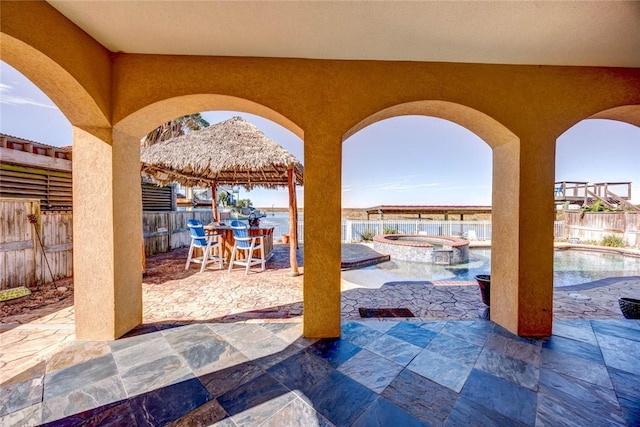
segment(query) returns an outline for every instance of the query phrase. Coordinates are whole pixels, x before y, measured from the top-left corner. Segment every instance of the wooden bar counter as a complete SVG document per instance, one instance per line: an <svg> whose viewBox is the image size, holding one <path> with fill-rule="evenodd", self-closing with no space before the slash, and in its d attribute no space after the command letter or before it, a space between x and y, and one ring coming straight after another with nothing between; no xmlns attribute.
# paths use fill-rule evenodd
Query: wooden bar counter
<svg viewBox="0 0 640 427"><path fill-rule="evenodd" d="M204 226L205 231L210 234L221 234L221 243L222 253L225 263L228 264L234 244L234 238L232 226L222 225L214 225L210 224ZM248 227L249 233L250 236L263 235L263 247L265 251L265 260L268 260L272 256L273 246L273 237L274 227ZM236 259L244 260L248 254L244 251L238 251L236 255ZM254 250L253 257L260 257L261 250Z"/></svg>

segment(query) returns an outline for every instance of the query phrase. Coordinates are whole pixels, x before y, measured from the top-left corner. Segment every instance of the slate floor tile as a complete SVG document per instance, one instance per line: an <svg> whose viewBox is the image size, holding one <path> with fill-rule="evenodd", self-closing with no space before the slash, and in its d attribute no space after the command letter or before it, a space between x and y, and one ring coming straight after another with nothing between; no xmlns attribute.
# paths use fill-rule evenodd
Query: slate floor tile
<svg viewBox="0 0 640 427"><path fill-rule="evenodd" d="M197 378L193 378L188 380L165 386L137 396L130 400L139 427L140 426L156 426L163 425L176 420L209 401L211 396Z"/></svg>
<svg viewBox="0 0 640 427"><path fill-rule="evenodd" d="M158 359L177 354L166 339L160 333L153 339L147 339L129 346L123 347L116 350L112 350L112 354L119 370L124 371L143 365L145 365Z"/></svg>
<svg viewBox="0 0 640 427"><path fill-rule="evenodd" d="M153 360L146 364L142 364L126 370L121 370L122 381L129 397L150 391L173 384L183 382L194 377L194 373L185 363L182 358L175 355L168 355L160 359Z"/></svg>
<svg viewBox="0 0 640 427"><path fill-rule="evenodd" d="M460 363L456 360L431 351L427 348L417 355L407 367L407 369L456 392L460 392L472 369L471 365Z"/></svg>
<svg viewBox="0 0 640 427"><path fill-rule="evenodd" d="M126 335L123 337L113 341L109 341L109 345L112 351L114 352L123 350L127 348L141 344L147 341L154 340L162 337L162 333L154 326L152 327L147 327L141 330L135 329L131 331L132 335Z"/></svg>
<svg viewBox="0 0 640 427"><path fill-rule="evenodd" d="M624 349L614 349L601 346L600 348L606 365L614 368L628 372L637 376L640 375L640 363L638 360L638 355L640 353L632 348ZM629 340L625 340L630 342Z"/></svg>
<svg viewBox="0 0 640 427"><path fill-rule="evenodd" d="M0 416L5 415L36 404L42 402L44 375L38 377L15 383L8 384L0 387Z"/></svg>
<svg viewBox="0 0 640 427"><path fill-rule="evenodd" d="M343 322L341 326L341 338L346 340L360 347L363 347L370 343L379 337L383 335L382 332L369 327L359 322Z"/></svg>
<svg viewBox="0 0 640 427"><path fill-rule="evenodd" d="M395 362L405 367L422 349L422 347L416 346L398 338L385 334L368 344L365 349Z"/></svg>
<svg viewBox="0 0 640 427"><path fill-rule="evenodd" d="M268 371L272 376L281 382L291 390L303 393L307 393L320 381L329 375L334 370L328 363L312 354L305 352L299 352L291 357L269 368Z"/></svg>
<svg viewBox="0 0 640 427"><path fill-rule="evenodd" d="M472 367L475 363L482 349L482 347L460 339L444 334L440 334L432 340L426 348L427 350L459 363Z"/></svg>
<svg viewBox="0 0 640 427"><path fill-rule="evenodd" d="M597 335L603 335L609 335L608 336L620 338L637 342L640 342L640 329L624 326L618 324L600 321L592 321L593 328Z"/></svg>
<svg viewBox="0 0 640 427"><path fill-rule="evenodd" d="M420 327L427 329L434 332L439 333L444 327L447 323L447 321L439 321L433 320L435 321L428 321L421 323Z"/></svg>
<svg viewBox="0 0 640 427"><path fill-rule="evenodd" d="M108 354L103 356L81 363L45 376L44 385L44 392L43 399L46 400L62 395L66 395L76 390L81 389L87 385L93 383L117 376L118 372L113 356Z"/></svg>
<svg viewBox="0 0 640 427"><path fill-rule="evenodd" d="M238 329L224 335L224 339L230 344L239 350L243 350L252 347L258 342L273 336L273 334L259 324L248 324L246 327Z"/></svg>
<svg viewBox="0 0 640 427"><path fill-rule="evenodd" d="M356 421L352 427L398 426L407 427L428 427L429 424L410 414L382 397L378 397Z"/></svg>
<svg viewBox="0 0 640 427"><path fill-rule="evenodd" d="M126 399L127 396L121 380L119 376L115 375L101 380L88 382L83 383L81 387L77 387L63 394L48 397L43 401L42 414L42 421L47 422L56 420L101 406Z"/></svg>
<svg viewBox="0 0 640 427"><path fill-rule="evenodd" d="M198 375L205 374L217 370L248 361L248 357L242 353L229 343L219 337L213 337L189 347L185 347L180 351L180 355L186 362L189 367Z"/></svg>
<svg viewBox="0 0 640 427"><path fill-rule="evenodd" d="M533 365L539 368L540 363L541 349L541 345L535 345L510 338L500 334L491 334L488 338L485 344L485 348L528 363Z"/></svg>
<svg viewBox="0 0 640 427"><path fill-rule="evenodd" d="M503 427L507 426L512 427L526 427L526 424L489 409L478 403L461 396L457 400L452 411L445 424L446 427Z"/></svg>
<svg viewBox="0 0 640 427"><path fill-rule="evenodd" d="M454 322L449 322L444 326L440 332L469 342L479 346L483 346L487 338L492 331L494 323L486 321L456 321Z"/></svg>
<svg viewBox="0 0 640 427"><path fill-rule="evenodd" d="M334 427L334 425L305 402L299 398L296 398L286 406L262 424L261 427L303 426L308 427Z"/></svg>
<svg viewBox="0 0 640 427"><path fill-rule="evenodd" d="M212 396L215 398L265 373L262 368L252 362L244 362L227 367L223 369L219 369L203 375L198 376L199 379Z"/></svg>
<svg viewBox="0 0 640 427"><path fill-rule="evenodd" d="M253 345L242 350L242 353L251 359L257 359L280 353L284 351L292 345L281 339L275 335L271 335L265 339L257 342Z"/></svg>
<svg viewBox="0 0 640 427"><path fill-rule="evenodd" d="M131 426L137 423L134 412L128 399L119 401L96 407L70 415L62 419L43 424L43 427L52 427L77 425L94 426L111 426L115 427L122 426Z"/></svg>
<svg viewBox="0 0 640 427"><path fill-rule="evenodd" d="M383 391L382 396L390 402L431 425L442 425L448 417L452 410L458 396L458 394L450 389L423 377L405 368L388 387Z"/></svg>
<svg viewBox="0 0 640 427"><path fill-rule="evenodd" d="M377 394L345 375L335 370L328 376L313 387L304 399L314 408L331 422L338 426L349 426L360 416L376 398Z"/></svg>
<svg viewBox="0 0 640 427"><path fill-rule="evenodd" d="M544 348L542 352L542 359L541 368L547 369L585 381L606 388L612 389L611 381L605 365L592 362L568 354Z"/></svg>
<svg viewBox="0 0 640 427"><path fill-rule="evenodd" d="M528 425L534 425L536 416L536 393L528 389L501 378L479 370L473 369L460 395L491 410Z"/></svg>
<svg viewBox="0 0 640 427"><path fill-rule="evenodd" d="M235 425L222 406L214 399L208 401L174 421L170 423L167 427L182 427L205 426L215 425L217 427L221 427L225 422L230 426L235 426Z"/></svg>
<svg viewBox="0 0 640 427"><path fill-rule="evenodd" d="M346 362L340 366L338 370L353 379L364 385L377 393L381 393L400 372L404 367L367 350L362 350Z"/></svg>
<svg viewBox="0 0 640 427"><path fill-rule="evenodd" d="M527 388L535 392L538 388L538 382L539 370L537 366L518 359L513 358L501 353L485 348L481 353L474 368L482 371L510 381L514 383Z"/></svg>
<svg viewBox="0 0 640 427"><path fill-rule="evenodd" d="M0 416L0 426L38 426L42 424L42 402L13 412L6 415Z"/></svg>
<svg viewBox="0 0 640 427"><path fill-rule="evenodd" d="M259 425L279 411L296 398L295 394L269 374L265 373L256 378L237 387L224 394L217 399L220 404L231 417L238 426L247 425Z"/></svg>
<svg viewBox="0 0 640 427"><path fill-rule="evenodd" d="M218 337L206 324L194 324L168 330L162 332L165 339L176 352L181 352L190 347L205 343L213 338Z"/></svg>
<svg viewBox="0 0 640 427"><path fill-rule="evenodd" d="M598 346L554 335L543 342L543 348L547 348L553 350L569 354L596 363L605 363L599 347Z"/></svg>
<svg viewBox="0 0 640 427"><path fill-rule="evenodd" d="M405 341L409 343L423 348L428 345L431 340L436 336L436 333L425 328L421 328L419 324L413 323L400 323L387 332L388 335L392 336Z"/></svg>
<svg viewBox="0 0 640 427"><path fill-rule="evenodd" d="M594 332L589 321L585 321L580 323L567 321L553 321L553 335L587 343L593 345L598 345Z"/></svg>
<svg viewBox="0 0 640 427"><path fill-rule="evenodd" d="M614 391L582 381L545 369L541 369L540 376L540 391L538 397L538 418L548 424L552 425L565 422L574 423L578 420L583 420L582 425L605 425L609 423L613 425L624 423L623 415Z"/></svg>
<svg viewBox="0 0 640 427"><path fill-rule="evenodd" d="M371 328L381 332L385 333L398 324L400 322L390 320L382 319L384 320L376 319L377 320L371 319L372 320L363 321L359 322Z"/></svg>
<svg viewBox="0 0 640 427"><path fill-rule="evenodd" d="M361 348L345 340L339 339L321 339L306 350L307 351L321 358L335 368L336 368L359 352Z"/></svg>

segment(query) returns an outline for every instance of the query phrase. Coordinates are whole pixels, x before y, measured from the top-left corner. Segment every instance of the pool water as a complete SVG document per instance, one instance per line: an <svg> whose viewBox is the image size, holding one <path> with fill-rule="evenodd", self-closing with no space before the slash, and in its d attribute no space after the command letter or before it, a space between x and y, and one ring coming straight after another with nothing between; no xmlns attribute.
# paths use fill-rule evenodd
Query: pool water
<svg viewBox="0 0 640 427"><path fill-rule="evenodd" d="M554 255L554 287L561 287L582 284L610 277L633 276L640 276L640 258L600 252L569 250L555 250ZM491 248L471 248L469 252L469 262L464 264L448 265L437 265L393 260L364 269L374 270L379 280L388 282L449 280L475 281L475 274L490 274Z"/></svg>

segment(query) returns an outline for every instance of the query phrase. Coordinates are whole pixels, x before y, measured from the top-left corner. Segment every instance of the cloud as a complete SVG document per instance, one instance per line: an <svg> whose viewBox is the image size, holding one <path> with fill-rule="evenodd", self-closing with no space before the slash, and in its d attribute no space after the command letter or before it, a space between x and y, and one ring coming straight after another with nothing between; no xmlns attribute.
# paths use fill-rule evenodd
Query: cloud
<svg viewBox="0 0 640 427"><path fill-rule="evenodd" d="M0 83L0 94L2 94L2 97L0 97L0 103L10 105L24 106L28 106L58 110L58 109L52 102L46 103L40 102L31 98L12 95L8 93L13 89L13 87L4 83Z"/></svg>

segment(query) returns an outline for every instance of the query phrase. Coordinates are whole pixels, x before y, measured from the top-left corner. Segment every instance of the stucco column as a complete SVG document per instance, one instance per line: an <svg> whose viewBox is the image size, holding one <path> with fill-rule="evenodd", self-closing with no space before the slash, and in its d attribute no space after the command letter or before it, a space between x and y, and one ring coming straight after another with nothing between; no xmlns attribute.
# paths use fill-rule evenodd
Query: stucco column
<svg viewBox="0 0 640 427"><path fill-rule="evenodd" d="M493 154L493 184L491 308L491 319L512 332L522 336L550 336L552 327L553 285L553 189L555 166L554 140L548 139L544 142L538 137L528 139L521 139L520 144L513 142L494 147Z"/></svg>
<svg viewBox="0 0 640 427"><path fill-rule="evenodd" d="M342 145L340 136L305 129L305 142L304 241L304 266L303 287L304 309L303 332L305 337L340 337L340 327L341 295L340 291L341 225L341 185Z"/></svg>
<svg viewBox="0 0 640 427"><path fill-rule="evenodd" d="M73 168L74 288L76 337L81 340L102 340L115 339L142 322L141 275L142 271L140 246L142 241L139 143L136 139L109 129L100 129L92 133L73 127Z"/></svg>

